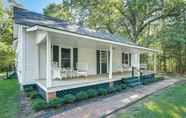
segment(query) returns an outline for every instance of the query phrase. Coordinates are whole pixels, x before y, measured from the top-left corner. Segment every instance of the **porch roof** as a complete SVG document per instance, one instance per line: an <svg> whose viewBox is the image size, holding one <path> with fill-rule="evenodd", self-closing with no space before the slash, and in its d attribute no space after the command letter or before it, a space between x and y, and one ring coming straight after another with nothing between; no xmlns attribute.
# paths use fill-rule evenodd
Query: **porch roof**
<svg viewBox="0 0 186 118"><path fill-rule="evenodd" d="M41 14L30 11L25 9L14 7L14 22L17 24L19 24L32 27L38 28L38 27L46 30L50 29L59 30L68 33L69 35L84 36L89 39L101 39L101 41L104 41L108 43L112 43L126 46L131 47L137 48L148 51L156 52L158 50L143 47L139 46L126 38L118 36L105 32L96 31L91 29L80 26L76 24L72 24L63 20L58 19L56 18L45 16Z"/></svg>

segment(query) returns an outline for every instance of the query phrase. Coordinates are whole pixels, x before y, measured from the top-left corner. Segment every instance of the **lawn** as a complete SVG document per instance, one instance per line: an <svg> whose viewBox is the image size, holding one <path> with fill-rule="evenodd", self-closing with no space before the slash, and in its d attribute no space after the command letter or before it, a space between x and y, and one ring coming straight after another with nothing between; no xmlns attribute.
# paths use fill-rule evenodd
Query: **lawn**
<svg viewBox="0 0 186 118"><path fill-rule="evenodd" d="M19 86L17 82L17 80L13 79L9 80L0 80L0 118L14 118L16 117L19 110L19 103L18 101L19 97L18 99L19 91Z"/></svg>
<svg viewBox="0 0 186 118"><path fill-rule="evenodd" d="M114 115L115 118L186 118L186 83L181 83L183 84L176 85L174 86L157 93L157 94L148 97L148 98L137 103L124 110L122 110L115 114Z"/></svg>

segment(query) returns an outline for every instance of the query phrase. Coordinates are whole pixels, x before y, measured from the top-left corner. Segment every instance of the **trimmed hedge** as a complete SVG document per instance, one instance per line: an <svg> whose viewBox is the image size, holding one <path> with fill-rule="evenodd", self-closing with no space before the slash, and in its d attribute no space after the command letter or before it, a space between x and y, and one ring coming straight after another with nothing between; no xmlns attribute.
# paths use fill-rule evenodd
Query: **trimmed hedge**
<svg viewBox="0 0 186 118"><path fill-rule="evenodd" d="M59 98L55 98L51 100L50 100L48 104L50 108L51 107L58 107L62 105L63 103L63 101Z"/></svg>
<svg viewBox="0 0 186 118"><path fill-rule="evenodd" d="M96 90L92 89L88 89L87 92L88 98L96 97L98 93L97 92Z"/></svg>
<svg viewBox="0 0 186 118"><path fill-rule="evenodd" d="M43 109L50 108L54 108L62 106L63 104L67 104L84 100L90 98L92 98L98 96L105 96L108 94L114 94L114 93L122 91L122 90L127 88L128 86L127 82L134 82L136 81L136 78L134 78L135 80L127 80L125 79L114 83L114 86L110 87L105 84L103 85L105 86L100 86L96 88L89 88L91 87L84 89L86 88L80 89L79 93L78 91L74 92L68 92L71 94L65 94L62 96L61 97L63 98L56 98L49 101L48 103L44 100L40 98L38 94L34 89L34 87L29 87L25 89L25 93L26 91L28 98L29 96L32 101L32 105L33 109L37 111ZM143 76L143 79L142 77L141 82L146 82L151 83L162 79L163 78L158 78L154 79L153 77L155 76L151 75L149 76ZM130 79L132 79L131 77Z"/></svg>
<svg viewBox="0 0 186 118"><path fill-rule="evenodd" d="M98 89L98 94L102 96L103 96L107 95L108 91L107 93L107 89L101 88Z"/></svg>
<svg viewBox="0 0 186 118"><path fill-rule="evenodd" d="M33 109L37 111L47 108L48 108L48 106L45 100L44 100L40 98L36 98L38 99L34 99L32 102L32 104L31 104Z"/></svg>
<svg viewBox="0 0 186 118"><path fill-rule="evenodd" d="M76 94L76 100L81 100L88 99L88 96L86 92L84 91L80 91L80 92Z"/></svg>
<svg viewBox="0 0 186 118"><path fill-rule="evenodd" d="M67 104L69 103L73 103L76 99L76 97L75 96L71 94L68 94L63 97L63 102Z"/></svg>

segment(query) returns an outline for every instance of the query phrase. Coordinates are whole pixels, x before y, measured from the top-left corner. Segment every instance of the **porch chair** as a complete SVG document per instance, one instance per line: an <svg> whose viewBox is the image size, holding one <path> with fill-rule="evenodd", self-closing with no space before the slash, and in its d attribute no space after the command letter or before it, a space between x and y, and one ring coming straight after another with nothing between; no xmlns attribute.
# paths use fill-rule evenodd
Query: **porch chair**
<svg viewBox="0 0 186 118"><path fill-rule="evenodd" d="M78 77L82 76L87 77L88 75L88 64L86 64L80 63L82 64L77 64L77 71L76 72Z"/></svg>
<svg viewBox="0 0 186 118"><path fill-rule="evenodd" d="M65 68L61 68L60 75L61 75L61 79L67 78L68 76L67 70Z"/></svg>
<svg viewBox="0 0 186 118"><path fill-rule="evenodd" d="M126 72L131 71L131 67L127 64L122 64L122 68L123 72Z"/></svg>
<svg viewBox="0 0 186 118"><path fill-rule="evenodd" d="M60 68L58 67L58 63L57 62L53 62L52 67L52 78L55 79L61 79Z"/></svg>

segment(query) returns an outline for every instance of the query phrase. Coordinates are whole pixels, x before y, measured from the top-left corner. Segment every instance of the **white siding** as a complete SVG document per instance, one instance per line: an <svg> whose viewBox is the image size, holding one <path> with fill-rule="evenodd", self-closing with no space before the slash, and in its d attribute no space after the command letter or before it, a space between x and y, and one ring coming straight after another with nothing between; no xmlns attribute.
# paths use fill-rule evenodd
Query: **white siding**
<svg viewBox="0 0 186 118"><path fill-rule="evenodd" d="M41 45L40 43L39 49L39 53L40 57L39 55L40 60L39 63L40 63L40 67L39 72L40 70L39 74L40 72L39 79L46 79L46 43L42 43Z"/></svg>
<svg viewBox="0 0 186 118"><path fill-rule="evenodd" d="M37 76L38 78L37 73L37 55L38 57L36 50L37 52L37 47L35 46L37 46L35 42L36 36L35 32L26 32L26 38L24 39L25 41L25 49L24 47L25 55L25 71L24 75L25 73L24 82L22 83L27 84L34 84L36 79L38 79Z"/></svg>
<svg viewBox="0 0 186 118"><path fill-rule="evenodd" d="M90 75L94 75L97 73L97 69L96 65L97 67L96 60L96 49L92 48L78 48L78 63L81 64L87 64L88 66L88 74Z"/></svg>
<svg viewBox="0 0 186 118"><path fill-rule="evenodd" d="M122 60L122 51L120 50L114 49L113 52L113 72L117 72L121 70Z"/></svg>

